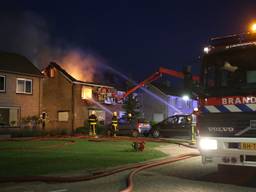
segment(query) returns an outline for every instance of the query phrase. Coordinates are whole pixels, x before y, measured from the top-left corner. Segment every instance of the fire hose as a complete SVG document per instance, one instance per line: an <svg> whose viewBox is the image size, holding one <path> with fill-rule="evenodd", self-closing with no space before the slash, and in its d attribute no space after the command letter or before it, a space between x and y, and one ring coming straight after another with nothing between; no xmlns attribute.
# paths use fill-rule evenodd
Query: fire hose
<svg viewBox="0 0 256 192"><path fill-rule="evenodd" d="M136 163L131 165L127 165L114 169L100 172L96 172L91 175L79 176L71 176L73 177L65 176L67 177L61 176L39 176L17 177L0 177L0 183L9 182L54 182L63 183L74 182L87 181L96 179L112 175L116 173L122 172L128 170L135 169L129 174L127 182L127 188L121 191L124 192L131 192L133 188L133 176L137 173L145 169L162 165L175 162L197 156L200 154L196 153L193 153L191 154L186 154L180 155L176 157L170 157L163 159L145 162L143 163ZM102 138L92 138L88 141L117 141L121 140L136 141L149 141L166 143L170 143L170 142L163 139L158 139L142 138L144 139L136 138L119 138L121 137L109 138L104 137ZM172 143L180 145L187 147L193 148L195 147L182 143L176 142L172 142ZM76 141L70 140L66 141L70 143L72 143ZM91 137L78 137L82 139L85 138L87 139Z"/></svg>
<svg viewBox="0 0 256 192"><path fill-rule="evenodd" d="M132 169L142 168L146 167L147 168L151 167L165 164L185 159L187 158L196 156L195 154L191 155L192 154L187 154L180 156L177 158L182 158L183 156L183 159L175 159L175 157L165 159L161 160L157 160L143 163L137 163L130 165L123 166L115 169L110 170L97 173L97 172L92 175L82 176L62 177L64 176L38 176L18 177L0 177L0 181L1 183L10 182L54 182L63 183L74 182L87 181L96 179L107 176L113 175L113 174L121 172Z"/></svg>
<svg viewBox="0 0 256 192"><path fill-rule="evenodd" d="M199 154L197 153L193 153L189 154L185 154L177 156L178 157L169 158L148 164L137 168L130 172L127 179L127 187L124 189L119 192L132 192L134 187L133 180L133 176L134 178L135 174L143 170L167 164L183 160L194 157L199 156Z"/></svg>

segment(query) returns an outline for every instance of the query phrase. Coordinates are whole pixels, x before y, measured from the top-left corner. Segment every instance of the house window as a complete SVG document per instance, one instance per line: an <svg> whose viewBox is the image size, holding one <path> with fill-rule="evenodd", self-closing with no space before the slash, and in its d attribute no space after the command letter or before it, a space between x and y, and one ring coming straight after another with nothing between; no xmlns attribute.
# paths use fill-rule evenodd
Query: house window
<svg viewBox="0 0 256 192"><path fill-rule="evenodd" d="M0 92L5 92L5 76L4 75L0 75Z"/></svg>
<svg viewBox="0 0 256 192"><path fill-rule="evenodd" d="M164 114L162 113L154 113L153 116L153 121L157 123L163 121L164 119Z"/></svg>
<svg viewBox="0 0 256 192"><path fill-rule="evenodd" d="M31 94L32 94L32 80L30 79L17 78L16 87L16 93Z"/></svg>
<svg viewBox="0 0 256 192"><path fill-rule="evenodd" d="M90 87L83 86L82 88L81 95L82 100L83 99L87 99L88 100L92 99L92 88Z"/></svg>
<svg viewBox="0 0 256 192"><path fill-rule="evenodd" d="M183 105L183 100L179 98L175 98L175 107L180 108L178 109L182 109Z"/></svg>
<svg viewBox="0 0 256 192"><path fill-rule="evenodd" d="M49 76L52 78L55 77L55 73L56 73L54 68L51 68L49 72Z"/></svg>
<svg viewBox="0 0 256 192"><path fill-rule="evenodd" d="M20 112L19 108L15 107L0 107L0 128L3 127L17 127L19 123L19 110Z"/></svg>
<svg viewBox="0 0 256 192"><path fill-rule="evenodd" d="M58 112L58 121L67 122L69 119L69 112L67 111L60 111L62 112Z"/></svg>
<svg viewBox="0 0 256 192"><path fill-rule="evenodd" d="M190 100L188 101L187 101L186 105L188 109L191 109L192 107L192 102L194 101Z"/></svg>

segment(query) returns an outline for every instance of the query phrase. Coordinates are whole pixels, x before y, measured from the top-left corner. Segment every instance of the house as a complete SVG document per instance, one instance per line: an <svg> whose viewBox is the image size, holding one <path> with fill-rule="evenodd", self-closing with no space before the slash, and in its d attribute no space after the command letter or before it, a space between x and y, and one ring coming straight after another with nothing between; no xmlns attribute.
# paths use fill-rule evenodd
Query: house
<svg viewBox="0 0 256 192"><path fill-rule="evenodd" d="M0 128L17 128L21 126L22 119L26 118L30 116L35 116L39 117L41 112L42 98L42 81L43 75L37 68L34 64L25 57L14 53L0 52Z"/></svg>
<svg viewBox="0 0 256 192"><path fill-rule="evenodd" d="M168 117L171 116L178 114L183 114L187 115L192 113L193 111L197 106L197 101L189 98L184 99L182 96L183 93L181 89L177 89L164 84L160 84L154 83L156 84L150 84L146 87L141 90L139 95L140 95L139 99L141 104L143 116L148 120L156 122L159 122Z"/></svg>
<svg viewBox="0 0 256 192"><path fill-rule="evenodd" d="M75 131L76 128L83 127L88 120L88 118L92 111L95 111L98 118L101 124L106 124L110 123L112 116L112 112L116 111L121 113L122 109L122 104L117 102L116 96L123 93L116 90L113 86L105 85L97 83L80 81L73 77L59 65L53 62L52 61L43 71L45 77L43 81L43 113L46 117L46 122L45 129L66 129L72 132Z"/></svg>

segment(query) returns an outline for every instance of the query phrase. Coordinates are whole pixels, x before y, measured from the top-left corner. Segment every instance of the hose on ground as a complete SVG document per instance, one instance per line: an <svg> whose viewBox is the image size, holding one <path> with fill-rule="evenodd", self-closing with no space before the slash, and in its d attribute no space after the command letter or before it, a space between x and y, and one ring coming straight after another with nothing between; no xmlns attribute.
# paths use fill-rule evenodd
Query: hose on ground
<svg viewBox="0 0 256 192"><path fill-rule="evenodd" d="M190 153L192 154L187 154L179 155L179 156L167 159L157 162L142 166L137 168L130 172L127 179L127 187L119 192L132 192L134 187L133 180L133 176L134 178L135 174L143 170L154 167L171 163L176 162L182 160L183 160L194 157L199 156L199 154L197 153Z"/></svg>

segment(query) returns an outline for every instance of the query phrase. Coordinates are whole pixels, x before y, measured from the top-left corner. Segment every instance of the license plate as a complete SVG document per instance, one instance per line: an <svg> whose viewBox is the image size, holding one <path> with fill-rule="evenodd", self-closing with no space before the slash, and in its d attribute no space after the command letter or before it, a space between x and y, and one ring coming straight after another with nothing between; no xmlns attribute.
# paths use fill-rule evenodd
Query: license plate
<svg viewBox="0 0 256 192"><path fill-rule="evenodd" d="M241 143L240 147L241 146L240 148L246 150L256 150L256 143Z"/></svg>

